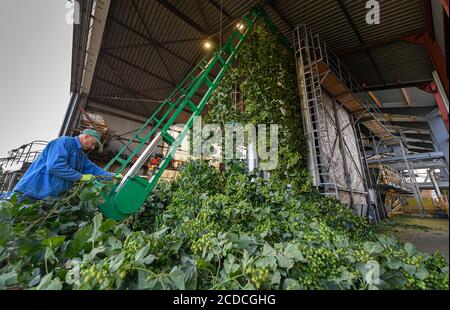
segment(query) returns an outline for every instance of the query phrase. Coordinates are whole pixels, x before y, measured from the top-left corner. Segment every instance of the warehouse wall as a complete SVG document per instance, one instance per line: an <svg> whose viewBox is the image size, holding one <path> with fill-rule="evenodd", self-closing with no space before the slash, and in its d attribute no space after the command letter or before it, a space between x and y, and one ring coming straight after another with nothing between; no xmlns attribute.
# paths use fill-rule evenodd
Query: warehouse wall
<svg viewBox="0 0 450 310"><path fill-rule="evenodd" d="M102 105L94 103L89 103L87 110L89 112L101 115L110 129L113 137L105 148L104 152L114 154L121 150L124 145L132 138L135 133L135 130L140 128L147 119L141 116L129 113ZM175 155L175 160L187 160L188 156L189 146L188 142L185 140ZM173 129L170 133L176 138L183 127L182 125L174 125ZM161 142L155 153L165 153L167 150L167 144ZM141 135L144 136L151 131L151 127L146 127ZM130 149L135 149L139 143L135 142L130 145ZM108 112L99 112L100 110L107 111ZM106 113L111 112L110 114Z"/></svg>

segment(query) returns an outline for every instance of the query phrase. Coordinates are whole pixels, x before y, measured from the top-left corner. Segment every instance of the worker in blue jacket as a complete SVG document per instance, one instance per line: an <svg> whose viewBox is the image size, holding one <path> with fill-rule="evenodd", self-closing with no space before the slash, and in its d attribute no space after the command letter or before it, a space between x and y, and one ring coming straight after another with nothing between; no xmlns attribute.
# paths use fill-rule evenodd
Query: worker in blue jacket
<svg viewBox="0 0 450 310"><path fill-rule="evenodd" d="M113 179L114 175L102 169L91 162L86 155L85 151L93 150L97 144L101 147L100 139L100 135L96 130L90 129L85 129L79 136L73 137L63 136L49 142L37 160L31 165L15 187L13 192L17 193L19 203L28 200L32 201L57 197L62 193L70 189L76 181L86 182L91 181L97 178L109 180Z"/></svg>

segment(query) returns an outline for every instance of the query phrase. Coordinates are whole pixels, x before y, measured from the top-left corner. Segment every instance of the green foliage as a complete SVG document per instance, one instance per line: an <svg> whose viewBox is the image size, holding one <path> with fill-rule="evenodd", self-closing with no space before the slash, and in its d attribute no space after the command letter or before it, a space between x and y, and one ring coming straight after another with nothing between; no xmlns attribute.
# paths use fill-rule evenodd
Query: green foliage
<svg viewBox="0 0 450 310"><path fill-rule="evenodd" d="M298 289L448 289L448 264L439 254L429 255L417 252L411 244L401 245L394 239L373 233L364 219L353 215L347 207L313 193L299 193L286 182L275 179L266 180L247 174L243 165L236 162L228 162L222 174L204 162L195 161L189 163L175 183L161 183L139 213L121 224L104 218L92 208L101 200L99 190L89 185L71 192L71 199L64 199L56 204L36 203L29 205L7 204L0 209L0 288L50 289ZM380 264L381 281L376 284L368 282L366 263L373 260Z"/></svg>
<svg viewBox="0 0 450 310"><path fill-rule="evenodd" d="M258 24L250 35L237 56L237 65L229 69L210 99L208 112L205 121L222 124L238 122L242 124L279 124L279 164L277 169L271 172L273 176L290 179L293 185L305 191L311 191L311 184L310 177L305 169L307 149L302 126L300 106L300 99L298 93L294 55L283 47L274 35L267 30L265 24ZM236 89L240 90L245 107L243 111L236 109L233 94Z"/></svg>
<svg viewBox="0 0 450 310"><path fill-rule="evenodd" d="M171 183L160 182L141 210L123 223L103 218L95 209L102 200L101 189L90 184L79 185L61 200L20 205L14 199L0 207L0 289L304 289L448 289L448 265L442 256L419 253L411 244L400 244L396 240L373 232L367 222L333 199L322 196L312 190L309 175L303 167L306 153L298 110L299 104L291 56L259 25L239 53L239 65L230 72L214 95L208 118L223 123L238 120L244 123L278 123L284 127L280 132L280 166L268 181L247 173L245 165L239 161L227 162L222 173L200 161L189 162L177 180ZM244 113L233 111L229 95L237 82L243 92L246 108ZM369 264L374 261L379 264L380 282L371 281Z"/></svg>

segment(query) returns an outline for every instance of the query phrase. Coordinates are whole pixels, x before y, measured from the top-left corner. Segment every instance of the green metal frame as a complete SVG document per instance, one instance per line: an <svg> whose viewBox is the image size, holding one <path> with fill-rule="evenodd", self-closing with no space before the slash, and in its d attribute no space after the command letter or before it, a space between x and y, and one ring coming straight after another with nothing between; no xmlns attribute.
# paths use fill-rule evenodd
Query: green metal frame
<svg viewBox="0 0 450 310"><path fill-rule="evenodd" d="M114 186L112 191L104 194L104 202L99 208L106 217L118 220L124 219L141 208L143 204L157 183L159 179L192 126L195 119L205 107L212 94L234 60L242 44L247 38L258 18L262 17L269 29L277 35L282 43L291 50L290 43L276 28L262 7L257 4L250 12L243 17L244 31L235 30L220 50L215 53L209 61L204 58L171 93L168 97L153 114L134 135L130 140L105 167L107 171L115 162L120 165L116 175L122 172L125 168L150 140L156 145L156 135L169 145L170 149L149 181L137 175L131 175L127 177L119 184ZM169 132L170 128L175 122L182 111L186 111L187 107L192 113L181 133L175 139ZM206 86L207 90L197 105L191 100L201 86ZM124 156L133 141L139 141L139 145L133 150L129 156ZM209 76L212 69L217 66L221 69L212 81ZM149 126L153 126L148 134L143 135L144 130Z"/></svg>

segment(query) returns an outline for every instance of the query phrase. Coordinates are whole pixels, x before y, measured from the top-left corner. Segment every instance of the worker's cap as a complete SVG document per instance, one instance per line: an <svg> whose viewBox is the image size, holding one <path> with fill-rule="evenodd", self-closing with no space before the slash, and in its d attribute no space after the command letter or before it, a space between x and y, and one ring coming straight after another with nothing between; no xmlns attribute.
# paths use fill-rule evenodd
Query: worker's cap
<svg viewBox="0 0 450 310"><path fill-rule="evenodd" d="M85 129L80 133L83 134L88 135L94 137L97 142L100 152L102 151L103 147L103 146L100 140L101 136L99 132L93 129L91 129L87 128L89 129Z"/></svg>

